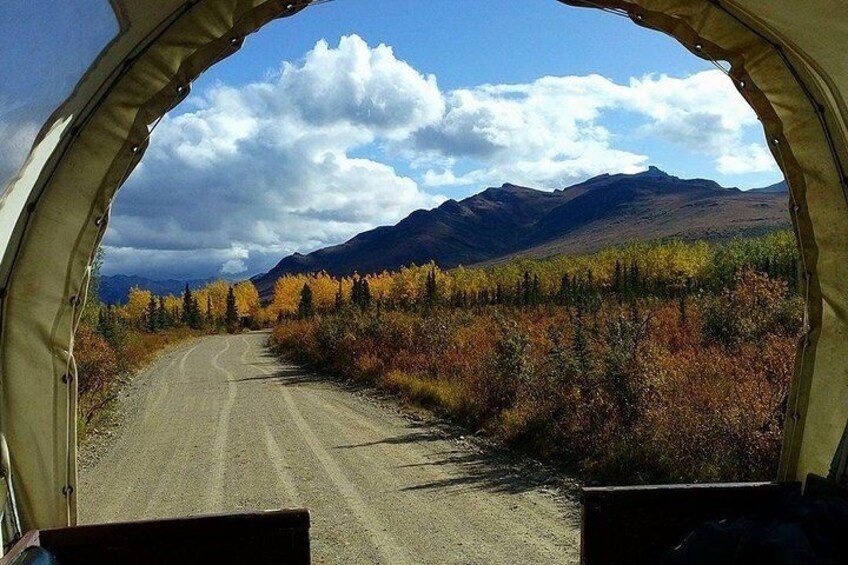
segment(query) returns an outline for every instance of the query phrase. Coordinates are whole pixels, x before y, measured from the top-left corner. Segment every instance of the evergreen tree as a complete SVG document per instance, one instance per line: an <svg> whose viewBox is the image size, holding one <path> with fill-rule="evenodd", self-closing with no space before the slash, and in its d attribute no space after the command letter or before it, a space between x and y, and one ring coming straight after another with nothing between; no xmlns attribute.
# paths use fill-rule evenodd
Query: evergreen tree
<svg viewBox="0 0 848 565"><path fill-rule="evenodd" d="M196 297L193 297L191 302L190 319L189 324L192 329L201 329L203 325L203 317L202 317L198 301Z"/></svg>
<svg viewBox="0 0 848 565"><path fill-rule="evenodd" d="M314 314L313 294L311 289L308 284L304 284L300 294L300 299L298 307L298 313L300 318L311 318Z"/></svg>
<svg viewBox="0 0 848 565"><path fill-rule="evenodd" d="M183 300L181 318L182 323L187 326L191 327L193 308L193 297L190 289L188 283L186 283L183 295Z"/></svg>
<svg viewBox="0 0 848 565"><path fill-rule="evenodd" d="M570 305L572 301L572 292L571 281L568 273L564 273L561 279L559 294L559 301L561 305Z"/></svg>
<svg viewBox="0 0 848 565"><path fill-rule="evenodd" d="M622 281L622 266L620 260L616 260L614 273L612 286L613 290L616 294L620 294L623 286Z"/></svg>
<svg viewBox="0 0 848 565"><path fill-rule="evenodd" d="M226 305L225 322L228 333L235 333L238 328L238 314L235 295L233 287L230 285L226 299Z"/></svg>
<svg viewBox="0 0 848 565"><path fill-rule="evenodd" d="M342 309L344 305L344 299L342 281L343 280L339 279L338 288L335 298L335 308L337 311Z"/></svg>
<svg viewBox="0 0 848 565"><path fill-rule="evenodd" d="M530 305L532 301L532 282L531 277L529 271L525 271L522 283L521 284L521 305L526 306Z"/></svg>
<svg viewBox="0 0 848 565"><path fill-rule="evenodd" d="M123 334L121 331L112 304L105 308L101 308L98 313L98 331L113 347L117 348L121 346Z"/></svg>
<svg viewBox="0 0 848 565"><path fill-rule="evenodd" d="M425 297L427 302L431 304L435 303L437 299L437 284L435 268L433 268L427 275L426 283L425 288Z"/></svg>
<svg viewBox="0 0 848 565"><path fill-rule="evenodd" d="M531 303L534 305L541 303L542 296L541 295L541 287L540 280L538 274L534 274L533 279L531 290Z"/></svg>
<svg viewBox="0 0 848 565"><path fill-rule="evenodd" d="M633 292L639 292L641 289L641 279L640 270L637 261L634 259L631 264L630 269L629 282L629 286Z"/></svg>
<svg viewBox="0 0 848 565"><path fill-rule="evenodd" d="M370 286L367 279L361 279L360 296L360 306L364 309L369 307L371 303L371 299Z"/></svg>
<svg viewBox="0 0 848 565"><path fill-rule="evenodd" d="M157 332L159 328L158 319L158 313L157 302L154 296L152 294L148 303L145 317L146 319L146 331L153 333Z"/></svg>
<svg viewBox="0 0 848 565"><path fill-rule="evenodd" d="M353 280L353 283L351 297L351 302L355 305L360 306L362 301L361 282L361 278L358 277Z"/></svg>
<svg viewBox="0 0 848 565"><path fill-rule="evenodd" d="M158 301L157 316L158 322L160 329L164 329L169 328L172 324L172 322L165 306L164 298L160 296Z"/></svg>

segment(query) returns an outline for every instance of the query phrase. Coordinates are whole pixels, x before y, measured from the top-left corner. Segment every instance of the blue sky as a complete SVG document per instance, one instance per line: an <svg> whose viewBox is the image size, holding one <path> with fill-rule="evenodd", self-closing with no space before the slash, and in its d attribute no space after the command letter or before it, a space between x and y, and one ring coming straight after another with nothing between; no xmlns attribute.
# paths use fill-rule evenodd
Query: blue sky
<svg viewBox="0 0 848 565"><path fill-rule="evenodd" d="M781 177L766 150L758 121L723 75L664 35L641 29L628 20L594 10L573 8L548 0L336 0L273 23L248 39L240 52L197 79L190 98L165 119L153 135L148 153L117 199L106 239L105 272L183 278L225 275L236 279L266 270L285 255L338 243L373 226L394 223L412 211L508 182L548 189L560 188L603 172L636 172L652 164L681 177L711 177L726 186L748 188L776 183ZM0 139L2 143L4 90L0 86Z"/></svg>

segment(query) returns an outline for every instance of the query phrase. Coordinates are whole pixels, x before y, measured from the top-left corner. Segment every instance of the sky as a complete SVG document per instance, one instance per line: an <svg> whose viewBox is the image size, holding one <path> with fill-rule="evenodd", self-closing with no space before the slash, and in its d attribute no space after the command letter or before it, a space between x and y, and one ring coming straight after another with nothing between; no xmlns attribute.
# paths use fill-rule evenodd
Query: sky
<svg viewBox="0 0 848 565"><path fill-rule="evenodd" d="M240 52L211 69L193 84L191 96L161 122L153 134L147 154L117 197L105 242L104 274L132 274L156 278L244 277L266 271L284 256L343 242L361 231L397 222L415 209L435 207L449 198L460 199L506 182L547 190L562 188L602 173L636 173L653 164L676 176L712 178L724 185L746 189L779 182L781 176L765 145L759 122L725 75L708 62L699 60L669 37L639 28L626 19L598 11L568 7L551 0L336 0L273 23L247 39ZM0 142L10 146L10 131L26 131L9 111L9 95L0 88Z"/></svg>

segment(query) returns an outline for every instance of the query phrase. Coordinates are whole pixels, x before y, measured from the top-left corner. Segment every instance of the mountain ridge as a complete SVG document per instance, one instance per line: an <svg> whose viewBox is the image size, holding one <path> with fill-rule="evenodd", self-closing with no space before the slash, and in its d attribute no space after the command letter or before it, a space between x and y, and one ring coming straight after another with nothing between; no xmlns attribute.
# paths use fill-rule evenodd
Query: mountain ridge
<svg viewBox="0 0 848 565"><path fill-rule="evenodd" d="M130 289L134 287L150 291L157 295L166 295L170 294L179 295L187 283L191 289L199 289L220 277L202 279L181 280L177 279L155 279L134 275L115 274L117 275L100 275L98 293L101 300L106 304L126 304Z"/></svg>
<svg viewBox="0 0 848 565"><path fill-rule="evenodd" d="M414 263L421 264L434 260L444 268L490 262L522 256L540 257L564 253L586 253L626 241L669 238L718 240L757 235L790 226L786 198L778 185L750 191L724 187L710 179L681 179L652 166L648 170L634 174L604 174L562 189L547 192L506 182L500 187L491 187L459 201L451 199L430 210L417 210L393 226L382 226L359 234L342 244L326 247L305 255L297 253L285 257L270 271L252 278L264 299L270 297L275 280L283 275L325 271L334 275L378 272Z"/></svg>

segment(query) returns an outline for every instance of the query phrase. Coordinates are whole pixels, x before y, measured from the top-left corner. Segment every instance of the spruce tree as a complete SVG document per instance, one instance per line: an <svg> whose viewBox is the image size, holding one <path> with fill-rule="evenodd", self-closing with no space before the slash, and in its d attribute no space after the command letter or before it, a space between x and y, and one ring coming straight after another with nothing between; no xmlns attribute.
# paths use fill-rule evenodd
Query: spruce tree
<svg viewBox="0 0 848 565"><path fill-rule="evenodd" d="M634 293L641 291L641 285L640 270L637 261L634 259L631 264L630 269L629 284Z"/></svg>
<svg viewBox="0 0 848 565"><path fill-rule="evenodd" d="M154 333L158 331L159 327L157 316L158 312L157 303L155 298L152 294L147 306L146 317L146 330L150 333Z"/></svg>
<svg viewBox="0 0 848 565"><path fill-rule="evenodd" d="M561 277L559 296L559 300L561 305L569 305L571 301L571 282L568 273L566 273Z"/></svg>
<svg viewBox="0 0 848 565"><path fill-rule="evenodd" d="M182 323L187 326L192 326L193 298L188 283L186 283L183 296L183 300L181 318Z"/></svg>
<svg viewBox="0 0 848 565"><path fill-rule="evenodd" d="M521 305L527 306L531 304L532 298L532 284L531 277L529 271L525 271L521 288Z"/></svg>
<svg viewBox="0 0 848 565"><path fill-rule="evenodd" d="M203 325L203 319L201 315L199 304L196 296L192 298L190 316L190 327L193 329L201 329Z"/></svg>
<svg viewBox="0 0 848 565"><path fill-rule="evenodd" d="M425 293L426 301L430 304L435 303L437 298L437 284L435 268L433 268L427 275L425 287Z"/></svg>
<svg viewBox="0 0 848 565"><path fill-rule="evenodd" d="M535 305L541 303L541 287L540 280L538 274L534 274L531 291L531 303Z"/></svg>
<svg viewBox="0 0 848 565"><path fill-rule="evenodd" d="M344 305L344 299L342 281L343 280L339 279L338 288L337 292L335 296L335 310L337 311L342 309Z"/></svg>
<svg viewBox="0 0 848 565"><path fill-rule="evenodd" d="M361 279L358 277L354 278L351 296L351 303L360 307L362 299L361 286Z"/></svg>
<svg viewBox="0 0 848 565"><path fill-rule="evenodd" d="M228 333L235 333L238 328L238 314L233 286L230 286L228 292L226 300L226 305L225 322Z"/></svg>
<svg viewBox="0 0 848 565"><path fill-rule="evenodd" d="M363 309L370 307L371 299L370 286L367 279L361 279L361 287L360 291L361 295L361 305Z"/></svg>
<svg viewBox="0 0 848 565"><path fill-rule="evenodd" d="M300 299L298 307L298 313L300 318L311 318L314 314L313 294L311 289L308 284L304 284L300 294Z"/></svg>
<svg viewBox="0 0 848 565"><path fill-rule="evenodd" d="M170 317L165 306L164 298L160 296L158 303L157 314L158 322L160 329L165 329L171 326L171 322Z"/></svg>

